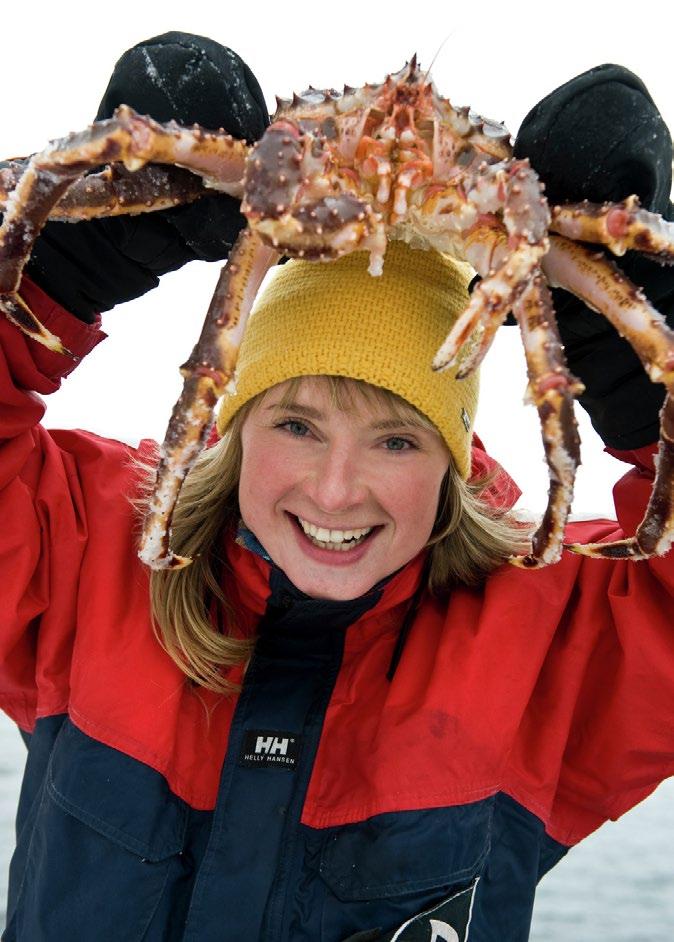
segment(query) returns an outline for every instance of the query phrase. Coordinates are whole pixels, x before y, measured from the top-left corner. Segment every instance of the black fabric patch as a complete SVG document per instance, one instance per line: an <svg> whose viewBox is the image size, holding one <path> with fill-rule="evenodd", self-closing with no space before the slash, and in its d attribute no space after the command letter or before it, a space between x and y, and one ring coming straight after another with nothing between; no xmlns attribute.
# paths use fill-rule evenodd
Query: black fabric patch
<svg viewBox="0 0 674 942"><path fill-rule="evenodd" d="M467 942L474 895L478 880L473 884L422 913L409 919L395 930L384 934L379 930L364 930L349 937L344 942L405 942Z"/></svg>
<svg viewBox="0 0 674 942"><path fill-rule="evenodd" d="M239 766L250 767L279 767L294 770L300 753L301 737L294 733L276 730L258 730L246 730L238 762Z"/></svg>

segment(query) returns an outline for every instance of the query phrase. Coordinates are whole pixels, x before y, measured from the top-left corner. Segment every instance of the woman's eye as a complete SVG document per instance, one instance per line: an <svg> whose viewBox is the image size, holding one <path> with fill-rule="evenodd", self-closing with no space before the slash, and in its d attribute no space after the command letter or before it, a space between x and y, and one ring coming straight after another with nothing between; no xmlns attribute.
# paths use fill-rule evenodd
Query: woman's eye
<svg viewBox="0 0 674 942"><path fill-rule="evenodd" d="M411 449L415 447L412 442L404 438L395 436L387 439L386 438L385 445L386 450L393 451L402 451Z"/></svg>
<svg viewBox="0 0 674 942"><path fill-rule="evenodd" d="M297 420L287 420L278 424L277 427L285 430L295 437L304 437L310 432L306 424Z"/></svg>

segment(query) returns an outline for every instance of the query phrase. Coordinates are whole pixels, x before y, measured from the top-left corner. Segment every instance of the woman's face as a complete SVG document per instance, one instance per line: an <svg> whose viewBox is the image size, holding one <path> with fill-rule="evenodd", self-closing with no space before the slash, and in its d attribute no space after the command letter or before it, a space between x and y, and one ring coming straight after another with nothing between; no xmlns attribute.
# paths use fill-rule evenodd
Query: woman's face
<svg viewBox="0 0 674 942"><path fill-rule="evenodd" d="M347 412L334 405L327 381L311 376L300 383L291 403L282 404L289 382L273 387L247 417L242 428L243 457L239 490L240 511L243 521L297 588L314 598L345 600L360 597L382 578L400 568L424 547L434 525L441 483L449 464L449 451L439 433L413 421L401 421L386 402L372 402L356 391Z"/></svg>

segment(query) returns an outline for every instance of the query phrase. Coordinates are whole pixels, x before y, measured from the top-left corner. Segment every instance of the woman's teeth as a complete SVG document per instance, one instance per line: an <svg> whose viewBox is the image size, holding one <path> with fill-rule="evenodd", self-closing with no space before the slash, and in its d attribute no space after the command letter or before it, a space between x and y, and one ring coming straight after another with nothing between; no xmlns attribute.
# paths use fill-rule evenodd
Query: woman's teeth
<svg viewBox="0 0 674 942"><path fill-rule="evenodd" d="M325 549L341 551L347 551L362 543L366 536L372 531L373 527L347 530L328 529L316 526L298 517L298 521L304 532L316 546Z"/></svg>

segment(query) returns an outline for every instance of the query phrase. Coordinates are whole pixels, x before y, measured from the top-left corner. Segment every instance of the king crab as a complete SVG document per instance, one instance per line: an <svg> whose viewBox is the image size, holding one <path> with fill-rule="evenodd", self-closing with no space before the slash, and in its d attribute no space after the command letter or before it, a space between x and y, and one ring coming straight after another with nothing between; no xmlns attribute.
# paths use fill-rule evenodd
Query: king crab
<svg viewBox="0 0 674 942"><path fill-rule="evenodd" d="M191 562L170 549L170 525L182 482L207 438L217 401L232 379L249 312L265 273L284 255L325 262L356 250L368 250L372 276L382 272L387 239L403 239L415 247L447 253L469 262L483 278L431 364L435 370L456 367L459 380L480 364L498 327L512 310L522 332L529 378L528 396L538 409L550 478L549 503L528 555L510 560L517 565L536 568L559 560L580 452L572 401L583 385L567 371L548 286L565 287L607 318L633 346L650 378L666 385L656 477L647 511L634 537L611 543L568 546L575 552L595 557L642 559L668 551L674 537L674 333L641 292L607 257L584 243L603 245L617 255L633 249L666 264L674 263L674 226L640 207L635 195L619 203L548 206L541 182L526 160L514 160L507 129L442 99L413 59L379 85L321 91L311 89L290 101L280 101L270 127L253 148L225 133L158 123L122 105L111 118L55 142L28 161L9 161L0 173L0 199L6 211L0 234L0 309L23 332L56 352L69 353L39 322L18 293L21 274L37 235L47 219L70 220L152 211L191 201L214 188L241 199L248 225L239 236L218 281L199 340L182 368L185 386L172 414L161 451L153 499L142 530L140 558L154 569L177 568Z"/></svg>

